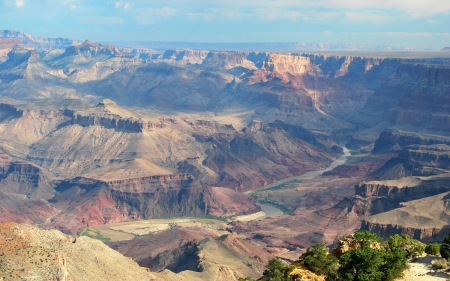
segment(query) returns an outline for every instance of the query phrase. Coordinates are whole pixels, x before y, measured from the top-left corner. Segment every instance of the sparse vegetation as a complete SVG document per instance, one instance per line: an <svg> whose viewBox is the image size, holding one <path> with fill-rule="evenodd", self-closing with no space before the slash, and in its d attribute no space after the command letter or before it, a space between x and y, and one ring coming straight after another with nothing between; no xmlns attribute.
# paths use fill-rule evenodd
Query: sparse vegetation
<svg viewBox="0 0 450 281"><path fill-rule="evenodd" d="M291 214L292 212L293 211L285 206L273 201L260 197L257 196L259 195L252 194L251 196L257 201L261 203L273 206L280 210L285 214Z"/></svg>
<svg viewBox="0 0 450 281"><path fill-rule="evenodd" d="M433 267L433 268L438 269L446 269L450 266L450 262L443 258L444 259L433 260L431 263Z"/></svg>
<svg viewBox="0 0 450 281"><path fill-rule="evenodd" d="M78 237L83 236L85 236L102 241L102 242L106 242L110 240L110 238L104 236L97 230L90 228L86 228L81 231L77 233Z"/></svg>

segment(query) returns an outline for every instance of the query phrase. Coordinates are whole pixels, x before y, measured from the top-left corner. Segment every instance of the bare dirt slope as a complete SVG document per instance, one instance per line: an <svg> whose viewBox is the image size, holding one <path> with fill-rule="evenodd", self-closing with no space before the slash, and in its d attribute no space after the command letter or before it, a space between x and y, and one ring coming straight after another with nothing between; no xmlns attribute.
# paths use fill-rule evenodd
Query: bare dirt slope
<svg viewBox="0 0 450 281"><path fill-rule="evenodd" d="M16 280L20 279L35 280L156 280L156 277L145 268L140 267L133 261L108 247L101 242L87 237L74 238L55 230L41 230L35 227L13 223L0 223L0 276L5 280Z"/></svg>

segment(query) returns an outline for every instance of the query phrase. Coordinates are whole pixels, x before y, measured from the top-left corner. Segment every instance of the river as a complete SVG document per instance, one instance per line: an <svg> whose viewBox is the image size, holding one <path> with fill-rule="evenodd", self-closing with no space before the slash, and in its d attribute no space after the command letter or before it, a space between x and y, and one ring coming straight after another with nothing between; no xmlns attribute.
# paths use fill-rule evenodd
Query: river
<svg viewBox="0 0 450 281"><path fill-rule="evenodd" d="M300 181L304 183L306 181L311 180L319 176L328 171L330 171L339 166L346 163L350 155L351 155L349 149L344 146L346 145L340 145L343 150L343 155L342 155L331 163L327 168L320 169L313 171L308 172L299 176L297 176L281 180L257 189L246 192L248 194L252 194L256 192L268 189L280 187L280 189L292 183L293 184ZM274 217L282 215L283 213L281 210L271 205L266 204L258 202L258 204L261 208L263 212L264 212L269 216Z"/></svg>

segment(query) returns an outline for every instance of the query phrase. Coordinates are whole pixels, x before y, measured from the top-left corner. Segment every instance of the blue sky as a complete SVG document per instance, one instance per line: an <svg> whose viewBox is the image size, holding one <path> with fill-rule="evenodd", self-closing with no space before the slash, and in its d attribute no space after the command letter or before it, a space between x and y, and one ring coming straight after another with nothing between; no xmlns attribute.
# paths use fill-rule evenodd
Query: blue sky
<svg viewBox="0 0 450 281"><path fill-rule="evenodd" d="M211 0L134 0L123 1L51 0L0 0L0 29L12 29L43 37L67 37L80 40L89 39L93 41L176 41L221 43L238 42L297 42L320 43L340 43L406 46L439 49L450 45L450 0Z"/></svg>

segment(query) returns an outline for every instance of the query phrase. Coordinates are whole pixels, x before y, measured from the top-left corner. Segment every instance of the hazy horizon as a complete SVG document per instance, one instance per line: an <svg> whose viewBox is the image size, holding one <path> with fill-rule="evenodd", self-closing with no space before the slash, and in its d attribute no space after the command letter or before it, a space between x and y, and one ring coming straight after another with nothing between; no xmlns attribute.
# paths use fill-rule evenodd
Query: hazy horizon
<svg viewBox="0 0 450 281"><path fill-rule="evenodd" d="M42 1L20 0L1 0L0 5L0 29L10 29L25 32L35 36L55 38L64 37L80 40L88 39L101 42L126 41L217 43L291 42L342 44L406 46L421 48L429 48L437 50L450 45L450 1L442 0L423 1L419 0L372 1L366 0L348 0L342 1L330 0L314 1L310 0L244 1L231 0L206 1L202 0L184 1L180 0L154 1L132 0L126 1L48 0Z"/></svg>

